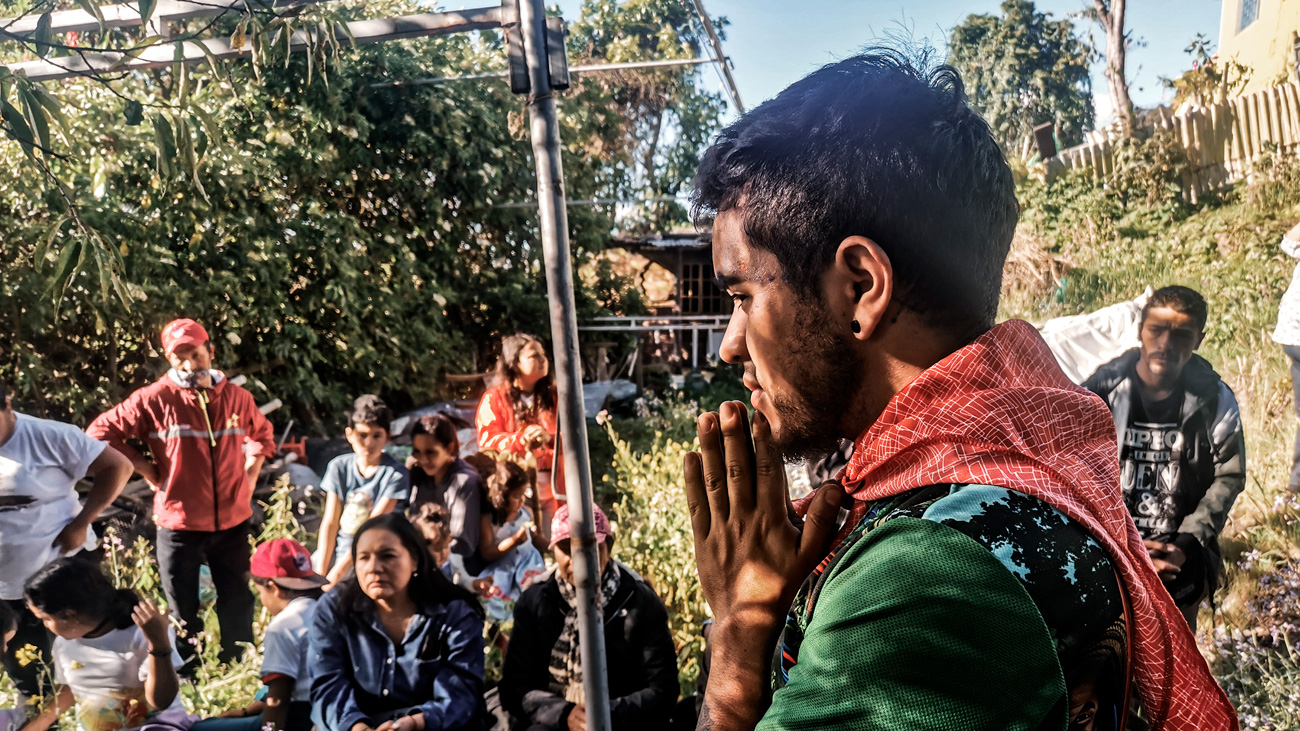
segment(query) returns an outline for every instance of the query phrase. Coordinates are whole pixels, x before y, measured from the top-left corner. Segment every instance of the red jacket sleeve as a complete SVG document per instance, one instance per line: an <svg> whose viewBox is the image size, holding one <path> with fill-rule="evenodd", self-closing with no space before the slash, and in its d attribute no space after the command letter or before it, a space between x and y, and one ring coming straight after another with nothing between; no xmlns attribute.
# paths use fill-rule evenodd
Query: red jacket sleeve
<svg viewBox="0 0 1300 731"><path fill-rule="evenodd" d="M124 401L97 417L86 430L88 436L105 442L131 460L141 459L142 455L126 443L127 439L144 439L152 426L152 420L142 408L141 391L136 391Z"/></svg>
<svg viewBox="0 0 1300 731"><path fill-rule="evenodd" d="M245 439L246 454L253 457L263 456L269 458L275 454L276 448L274 437L274 430L270 422L257 406L251 394L243 390L243 403L241 409L249 419L249 429Z"/></svg>
<svg viewBox="0 0 1300 731"><path fill-rule="evenodd" d="M514 420L512 406L499 389L492 389L483 395L476 416L479 449L484 450L493 450L499 452L511 452L521 455L526 454L526 446L521 435L513 432Z"/></svg>

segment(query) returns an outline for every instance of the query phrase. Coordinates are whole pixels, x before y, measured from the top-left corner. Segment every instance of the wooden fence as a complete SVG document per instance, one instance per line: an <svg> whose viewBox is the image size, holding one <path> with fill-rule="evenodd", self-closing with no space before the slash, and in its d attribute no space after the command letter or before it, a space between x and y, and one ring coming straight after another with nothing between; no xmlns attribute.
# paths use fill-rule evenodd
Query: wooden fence
<svg viewBox="0 0 1300 731"><path fill-rule="evenodd" d="M1147 137L1161 130L1169 130L1186 151L1190 165L1183 175L1183 194L1193 204L1205 193L1225 187L1248 176L1255 161L1270 151L1285 155L1300 154L1300 85L1291 82L1236 98L1225 103L1199 107L1182 114L1165 115L1137 131L1138 136ZM1115 141L1107 139L1064 149L1046 163L1048 177L1070 169L1089 169L1098 181L1109 177L1115 172Z"/></svg>

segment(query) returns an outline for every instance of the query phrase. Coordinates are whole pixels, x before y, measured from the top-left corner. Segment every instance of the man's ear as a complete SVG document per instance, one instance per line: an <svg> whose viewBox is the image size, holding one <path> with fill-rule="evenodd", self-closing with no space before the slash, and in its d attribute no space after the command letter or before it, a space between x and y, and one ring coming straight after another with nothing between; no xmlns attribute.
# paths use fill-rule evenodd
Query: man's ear
<svg viewBox="0 0 1300 731"><path fill-rule="evenodd" d="M1193 352L1199 349L1203 342L1205 337L1205 333L1203 330L1198 333L1197 338L1195 344L1193 348Z"/></svg>
<svg viewBox="0 0 1300 731"><path fill-rule="evenodd" d="M887 315L892 301L893 273L889 256L875 241L862 236L849 236L840 243L833 262L824 279L830 312L841 321L835 324L849 332L855 339L864 340L870 338Z"/></svg>

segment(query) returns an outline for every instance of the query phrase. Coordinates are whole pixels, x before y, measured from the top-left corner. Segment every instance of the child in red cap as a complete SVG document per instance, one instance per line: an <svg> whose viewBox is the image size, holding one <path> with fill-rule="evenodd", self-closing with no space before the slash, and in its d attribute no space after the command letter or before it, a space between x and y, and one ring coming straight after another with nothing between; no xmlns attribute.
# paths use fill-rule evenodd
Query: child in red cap
<svg viewBox="0 0 1300 731"><path fill-rule="evenodd" d="M263 605L273 617L265 632L261 676L263 687L249 706L225 712L216 719L205 720L194 726L202 731L307 731L311 728L310 679L307 636L316 602L327 579L312 571L311 554L299 543L291 539L274 539L258 546L251 557L250 574Z"/></svg>

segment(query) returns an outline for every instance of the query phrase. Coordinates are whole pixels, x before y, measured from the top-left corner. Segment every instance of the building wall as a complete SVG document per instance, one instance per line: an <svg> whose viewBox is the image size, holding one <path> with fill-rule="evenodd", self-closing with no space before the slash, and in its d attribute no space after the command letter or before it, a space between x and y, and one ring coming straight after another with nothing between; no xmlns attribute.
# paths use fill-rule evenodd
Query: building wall
<svg viewBox="0 0 1300 731"><path fill-rule="evenodd" d="M1281 82L1296 79L1294 46L1300 29L1300 0L1223 0L1218 55L1222 59L1233 58L1253 70L1248 83L1240 93L1246 94L1273 86ZM1245 27L1241 27L1243 7L1251 4L1258 8L1255 20Z"/></svg>

